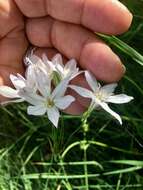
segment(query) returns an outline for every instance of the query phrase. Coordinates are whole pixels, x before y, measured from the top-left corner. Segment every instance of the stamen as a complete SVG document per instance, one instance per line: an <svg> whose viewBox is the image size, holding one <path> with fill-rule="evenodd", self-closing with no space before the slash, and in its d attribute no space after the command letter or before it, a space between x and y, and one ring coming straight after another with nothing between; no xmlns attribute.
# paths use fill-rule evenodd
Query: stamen
<svg viewBox="0 0 143 190"><path fill-rule="evenodd" d="M48 99L46 103L46 105L49 109L50 108L54 106L54 101L50 99Z"/></svg>

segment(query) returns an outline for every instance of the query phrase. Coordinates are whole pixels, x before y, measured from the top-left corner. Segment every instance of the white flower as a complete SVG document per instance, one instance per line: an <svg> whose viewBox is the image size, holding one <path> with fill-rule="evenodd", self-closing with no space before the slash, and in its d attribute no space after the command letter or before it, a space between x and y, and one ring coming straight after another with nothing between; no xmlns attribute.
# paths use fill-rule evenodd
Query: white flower
<svg viewBox="0 0 143 190"><path fill-rule="evenodd" d="M26 80L19 74L17 74L17 76L11 74L10 77L10 79L12 83L15 88L15 89L12 88L8 86L0 86L0 95L1 95L8 98L13 99L11 100L0 103L2 104L6 104L12 102L23 102L24 100L24 99L20 97L19 92L21 89L26 87Z"/></svg>
<svg viewBox="0 0 143 190"><path fill-rule="evenodd" d="M49 119L54 125L56 128L58 125L58 123L60 115L59 110L63 110L67 108L74 100L75 102L75 98L69 95L64 95L66 91L68 84L68 80L64 80L61 82L59 84L52 92L51 83L51 81L47 82L47 84L45 84L45 82L43 86L43 81L42 82L40 78L38 78L40 86L39 90L40 94L33 93L29 93L23 89L23 91L20 91L20 96L22 97L28 102L33 105L28 107L27 111L29 115L34 115L38 116L39 115L45 115L43 114L47 113Z"/></svg>
<svg viewBox="0 0 143 190"><path fill-rule="evenodd" d="M28 66L26 74L26 78L25 79L22 75L18 74L16 75L10 74L10 79L12 83L15 88L15 89L11 87L7 86L4 85L0 86L0 95L1 95L7 98L11 99L12 100L5 101L0 104L3 105L4 105L8 103L14 103L14 102L16 103L25 101L24 98L23 98L19 95L20 91L24 89L26 91L29 93L32 93L37 91L36 83L36 79L33 74L33 68L32 68L29 66Z"/></svg>
<svg viewBox="0 0 143 190"><path fill-rule="evenodd" d="M133 97L125 95L125 94L114 95L114 93L113 93L117 85L116 83L105 85L102 88L101 86L97 81L93 75L88 71L85 71L85 76L87 81L89 85L92 90L92 91L78 86L72 85L68 86L71 88L76 91L79 95L83 96L83 97L92 99L91 105L95 104L94 105L94 108L99 107L103 108L103 109L109 113L118 120L121 125L122 123L121 117L118 114L111 110L107 103L111 103L120 104L126 103L132 100L133 98Z"/></svg>
<svg viewBox="0 0 143 190"><path fill-rule="evenodd" d="M34 54L34 52L36 49L36 47L33 48L30 48L27 52L25 57L24 58L24 62L25 66L29 66L33 65L32 66L36 65L36 67L40 67L38 68L45 72L48 70L48 73L51 73L51 69L53 73L53 67L54 69L52 62L49 60L48 59L46 55L44 53L42 56L42 58L41 58Z"/></svg>
<svg viewBox="0 0 143 190"><path fill-rule="evenodd" d="M52 78L53 72L55 71L55 67L53 63L49 60L48 59L46 55L44 54L43 53L42 58L39 57L33 54L30 54L26 59L28 63L27 62L28 68L27 66L26 77L27 75L27 71L28 73L30 69L30 72L33 72L32 76L34 77L37 76L37 73L42 72L42 73L50 78Z"/></svg>
<svg viewBox="0 0 143 190"><path fill-rule="evenodd" d="M55 68L61 79L62 80L66 78L70 78L68 79L71 80L75 77L83 72L84 71L79 71L79 68L77 67L77 63L75 59L71 59L65 64L63 64L63 62L61 54L57 54L52 58L52 62L55 66Z"/></svg>
<svg viewBox="0 0 143 190"><path fill-rule="evenodd" d="M34 54L34 51L38 48L34 47L35 48L31 47L29 48L28 49L24 58L23 61L26 67L32 64L33 64L33 61L32 63L31 58Z"/></svg>
<svg viewBox="0 0 143 190"><path fill-rule="evenodd" d="M53 57L51 61L47 58L46 54L44 54L43 53L42 58L37 57L39 56L34 55L34 53L33 48L26 56L24 60L25 65L28 66L27 73L29 69L33 71L33 77L37 75L37 73L42 71L46 76L47 74L49 78L55 80L55 79L58 80L56 83L61 81L62 80L66 78L70 78L68 79L71 80L78 75L82 73L83 73L83 71L79 71L79 68L77 67L77 63L75 59L73 59L69 60L64 66L61 54L57 54Z"/></svg>
<svg viewBox="0 0 143 190"><path fill-rule="evenodd" d="M44 53L41 58L33 54L33 48L26 56L24 60L24 61L27 66L26 72L25 75L27 79L27 82L30 83L31 89L31 90L36 92L40 87L41 91L43 87L45 84L46 86L48 81L53 79L53 83L54 81L54 72L56 71L55 66L50 60L49 61L47 57ZM41 80L41 82L39 85L39 81ZM42 86L41 88L41 84L42 82ZM30 88L29 89L30 91Z"/></svg>

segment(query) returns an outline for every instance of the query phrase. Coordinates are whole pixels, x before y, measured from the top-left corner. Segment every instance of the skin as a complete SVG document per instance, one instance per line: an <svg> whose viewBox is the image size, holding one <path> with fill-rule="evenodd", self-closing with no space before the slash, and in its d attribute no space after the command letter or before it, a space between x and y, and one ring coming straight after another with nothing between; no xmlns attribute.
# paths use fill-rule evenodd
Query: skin
<svg viewBox="0 0 143 190"><path fill-rule="evenodd" d="M31 44L39 47L36 53L40 55L44 50L50 58L57 52L61 52L65 57L65 60L71 58L75 58L83 69L88 69L95 75L97 79L108 83L120 80L126 70L118 56L102 41L98 38L95 32L112 35L118 35L127 31L131 24L132 20L132 15L126 7L116 0L61 0L63 1L55 0L0 0L0 59L0 85L10 85L9 76L10 73L24 73L24 68L22 63L23 57L30 43ZM66 112L73 114L81 114L85 109L85 102L78 97L76 102L72 104ZM87 85L82 76L72 82L75 84L86 86ZM1 102L3 99L1 96L0 98ZM69 92L72 94L75 92Z"/></svg>

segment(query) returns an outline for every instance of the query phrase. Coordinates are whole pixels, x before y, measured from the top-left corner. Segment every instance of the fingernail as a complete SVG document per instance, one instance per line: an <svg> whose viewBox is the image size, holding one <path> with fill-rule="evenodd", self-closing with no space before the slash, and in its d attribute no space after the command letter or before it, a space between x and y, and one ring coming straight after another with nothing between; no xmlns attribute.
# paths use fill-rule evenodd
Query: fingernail
<svg viewBox="0 0 143 190"><path fill-rule="evenodd" d="M129 11L127 7L122 3L117 0L112 0L111 2L122 9L126 11Z"/></svg>
<svg viewBox="0 0 143 190"><path fill-rule="evenodd" d="M122 61L117 62L121 65L123 74L127 73L126 72L126 68L124 64L123 65Z"/></svg>
<svg viewBox="0 0 143 190"><path fill-rule="evenodd" d="M126 72L126 68L122 63L123 71L125 74Z"/></svg>

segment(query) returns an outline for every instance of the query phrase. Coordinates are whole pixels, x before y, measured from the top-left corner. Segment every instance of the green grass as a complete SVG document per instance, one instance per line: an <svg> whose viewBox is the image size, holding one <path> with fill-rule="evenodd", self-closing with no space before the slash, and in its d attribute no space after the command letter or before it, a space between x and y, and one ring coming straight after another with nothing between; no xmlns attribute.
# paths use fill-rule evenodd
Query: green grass
<svg viewBox="0 0 143 190"><path fill-rule="evenodd" d="M143 12L141 7L143 7L143 1L139 0L128 0L124 1L134 14L134 19L133 24L129 32L121 36L115 37L102 36L110 45L114 50L119 55L126 66L127 70L125 77L121 81L118 90L134 96L135 100L127 105L113 108L122 114L123 126L120 126L114 121L104 112L94 112L90 117L86 125L82 125L82 118L64 115L60 121L60 125L58 129L53 128L46 117L42 118L27 116L24 104L5 107L0 109L0 135L1 139L0 144L0 190L70 190L74 189L81 190L137 190L143 190L143 108L143 51Z"/></svg>

